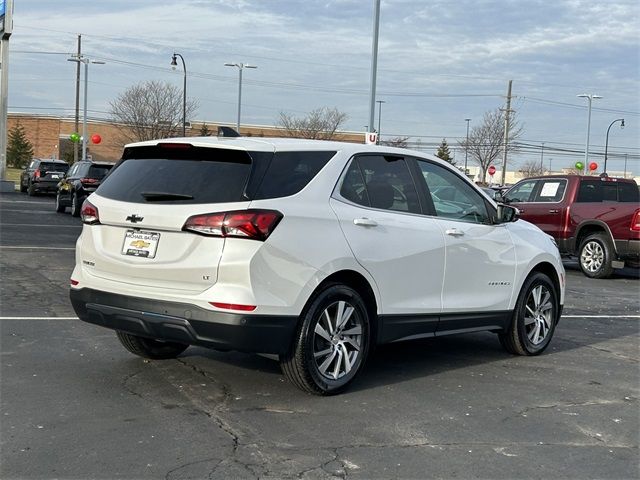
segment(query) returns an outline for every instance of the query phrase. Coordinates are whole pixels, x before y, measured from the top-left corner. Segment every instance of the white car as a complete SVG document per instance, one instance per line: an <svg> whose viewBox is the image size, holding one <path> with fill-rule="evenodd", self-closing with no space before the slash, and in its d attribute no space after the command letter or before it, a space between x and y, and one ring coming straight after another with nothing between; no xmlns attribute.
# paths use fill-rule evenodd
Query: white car
<svg viewBox="0 0 640 480"><path fill-rule="evenodd" d="M127 145L122 158L96 192L85 201L81 214L84 225L76 247L76 265L71 278L71 301L81 320L116 330L122 345L135 354L154 359L174 358L191 345L278 355L286 378L303 390L316 394L338 393L356 377L374 344L484 330L497 333L503 346L512 354L537 355L548 346L564 305L565 275L558 250L551 237L518 217L516 208L496 205L449 164L415 151L380 146L306 140L202 137L152 141ZM429 192L452 186L457 191L454 199L443 200Z"/></svg>

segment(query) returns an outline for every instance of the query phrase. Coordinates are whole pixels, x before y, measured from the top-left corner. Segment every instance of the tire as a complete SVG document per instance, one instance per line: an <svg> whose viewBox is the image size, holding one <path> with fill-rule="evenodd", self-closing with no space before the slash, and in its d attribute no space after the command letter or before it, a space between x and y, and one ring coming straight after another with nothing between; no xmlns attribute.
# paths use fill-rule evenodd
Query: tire
<svg viewBox="0 0 640 480"><path fill-rule="evenodd" d="M189 347L188 345L174 342L165 342L138 336L120 331L116 331L117 336L122 345L130 352L141 357L151 359L171 359L176 357Z"/></svg>
<svg viewBox="0 0 640 480"><path fill-rule="evenodd" d="M66 210L66 206L62 205L61 201L60 200L60 195L58 192L56 195L56 212L60 213L64 213Z"/></svg>
<svg viewBox="0 0 640 480"><path fill-rule="evenodd" d="M82 203L78 197L77 193L73 192L71 196L71 215L75 217L79 217L81 212L82 204Z"/></svg>
<svg viewBox="0 0 640 480"><path fill-rule="evenodd" d="M280 363L283 373L289 381L305 392L317 395L332 395L343 391L353 380L362 368L369 352L370 340L370 321L366 306L358 292L346 285L331 283L312 296L302 313L293 346L287 354L280 356Z"/></svg>
<svg viewBox="0 0 640 480"><path fill-rule="evenodd" d="M20 185L20 192L22 193L26 193L27 191L27 186L25 185L21 182Z"/></svg>
<svg viewBox="0 0 640 480"><path fill-rule="evenodd" d="M587 236L580 245L579 254L579 264L582 271L587 277L600 279L609 277L613 272L612 262L614 255L614 250L610 238L604 233L598 233Z"/></svg>
<svg viewBox="0 0 640 480"><path fill-rule="evenodd" d="M34 185L30 182L29 183L27 188L27 192L29 196L35 196L36 192Z"/></svg>
<svg viewBox="0 0 640 480"><path fill-rule="evenodd" d="M526 279L519 295L510 325L506 332L499 334L500 343L510 353L517 355L531 356L540 354L546 349L550 342L556 327L560 310L558 296L554 285L547 275L536 271Z"/></svg>

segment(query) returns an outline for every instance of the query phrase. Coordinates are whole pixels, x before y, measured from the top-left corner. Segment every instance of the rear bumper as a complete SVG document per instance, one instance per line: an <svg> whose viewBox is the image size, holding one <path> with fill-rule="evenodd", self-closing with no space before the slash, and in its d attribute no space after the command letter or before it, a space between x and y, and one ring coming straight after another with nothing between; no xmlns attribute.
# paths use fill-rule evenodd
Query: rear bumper
<svg viewBox="0 0 640 480"><path fill-rule="evenodd" d="M617 253L620 258L632 258L638 259L640 256L640 240L625 240L627 241L616 240L615 244Z"/></svg>
<svg viewBox="0 0 640 480"><path fill-rule="evenodd" d="M290 348L297 324L297 317L289 316L255 315L239 314L205 310L194 305L132 297L85 288L70 291L71 303L79 318L86 322L145 337L224 350L274 354L283 354Z"/></svg>
<svg viewBox="0 0 640 480"><path fill-rule="evenodd" d="M32 185L35 191L44 192L57 192L57 187L59 180L48 181L44 180L39 180L41 181L32 182Z"/></svg>

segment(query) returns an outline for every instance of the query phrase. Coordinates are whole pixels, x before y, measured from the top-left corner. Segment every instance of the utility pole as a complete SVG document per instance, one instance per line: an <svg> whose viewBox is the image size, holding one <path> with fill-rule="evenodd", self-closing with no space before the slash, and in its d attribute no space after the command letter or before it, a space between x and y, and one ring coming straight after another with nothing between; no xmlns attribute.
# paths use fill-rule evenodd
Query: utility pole
<svg viewBox="0 0 640 480"><path fill-rule="evenodd" d="M14 191L14 183L6 180L7 123L8 103L8 76L9 54L9 39L12 33L13 21L12 17L13 11L13 0L6 0L0 3L0 191L4 192Z"/></svg>
<svg viewBox="0 0 640 480"><path fill-rule="evenodd" d="M76 77L76 89L75 112L74 133L77 133L79 130L79 112L80 90L80 77L81 71L80 62L77 62ZM79 146L78 142L73 142L74 164L78 161L79 150ZM82 59L81 48L81 35L78 35L77 42L77 57L75 58Z"/></svg>
<svg viewBox="0 0 640 480"><path fill-rule="evenodd" d="M626 178L627 168L627 163L628 155L629 154L625 153L624 170L624 178Z"/></svg>
<svg viewBox="0 0 640 480"><path fill-rule="evenodd" d="M378 45L380 12L380 0L374 0L374 14L373 31L372 54L371 68L370 91L369 128L368 132L371 132L375 127L375 108L377 67Z"/></svg>
<svg viewBox="0 0 640 480"><path fill-rule="evenodd" d="M504 138L503 143L504 147L503 156L503 162L502 169L501 184L504 185L505 181L507 165L508 143L509 138L510 122L511 105L512 91L512 80L509 80L508 87L507 96L507 100L505 113L504 132Z"/></svg>
<svg viewBox="0 0 640 480"><path fill-rule="evenodd" d="M541 145L541 155L540 164L541 174L545 173L544 172L543 162L544 156L544 146L545 142L542 142Z"/></svg>

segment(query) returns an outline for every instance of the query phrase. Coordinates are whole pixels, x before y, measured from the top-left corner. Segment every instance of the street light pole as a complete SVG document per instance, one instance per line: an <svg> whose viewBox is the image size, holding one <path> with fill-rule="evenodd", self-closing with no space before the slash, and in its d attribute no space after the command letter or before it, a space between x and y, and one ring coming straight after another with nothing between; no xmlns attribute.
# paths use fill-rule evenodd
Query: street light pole
<svg viewBox="0 0 640 480"><path fill-rule="evenodd" d="M591 115L592 107L592 103L593 99L600 99L604 97L592 94L580 94L576 97L583 98L587 98L588 102L588 121L586 139L585 152L585 156L583 168L583 174L588 167L589 144L590 134Z"/></svg>
<svg viewBox="0 0 640 480"><path fill-rule="evenodd" d="M467 175L467 171L468 153L469 132L469 127L471 119L470 118L466 118L465 120L467 125L466 126L466 134L465 153L465 157L464 172L465 176Z"/></svg>
<svg viewBox="0 0 640 480"><path fill-rule="evenodd" d="M617 119L612 122L609 126L607 130L605 148L605 155L604 162L603 173L606 173L607 169L608 147L608 143L609 133L612 126L617 122L621 122L621 128L624 128L625 125L624 118L620 118L622 119Z"/></svg>
<svg viewBox="0 0 640 480"><path fill-rule="evenodd" d="M542 174L544 170L543 163L544 156L543 158L544 152L544 142L542 142L541 145L541 164L540 162L541 174Z"/></svg>
<svg viewBox="0 0 640 480"><path fill-rule="evenodd" d="M378 127L377 142L376 142L379 146L380 142L381 118L381 105L387 101L381 100L375 100L378 104L379 108L377 109L379 110L378 115Z"/></svg>
<svg viewBox="0 0 640 480"><path fill-rule="evenodd" d="M183 67L183 116L182 121L183 119L182 136L185 137L186 135L186 86L187 74L186 65L183 57L181 54L174 52L172 57L171 66L174 71L177 66L177 57L180 57Z"/></svg>
<svg viewBox="0 0 640 480"><path fill-rule="evenodd" d="M237 131L240 135L241 111L242 86L243 68L257 69L257 66L241 63L226 63L223 65L230 67L237 67L239 72L238 98L237 117Z"/></svg>
<svg viewBox="0 0 640 480"><path fill-rule="evenodd" d="M88 64L106 64L102 61L95 61L85 57L75 55L66 60L85 64L84 65L84 87L83 110L83 120L82 143L82 153L81 160L87 160L87 139L88 135L87 126L87 110L88 88Z"/></svg>

